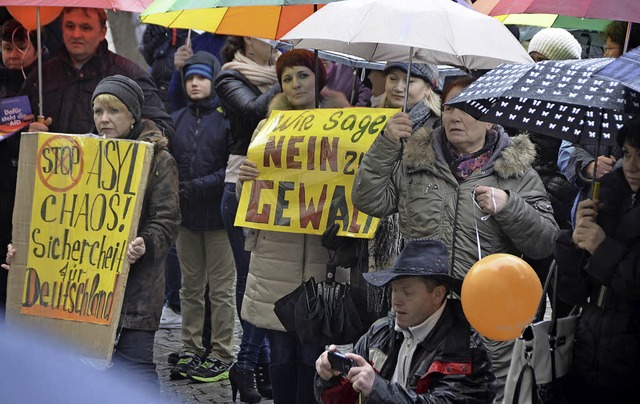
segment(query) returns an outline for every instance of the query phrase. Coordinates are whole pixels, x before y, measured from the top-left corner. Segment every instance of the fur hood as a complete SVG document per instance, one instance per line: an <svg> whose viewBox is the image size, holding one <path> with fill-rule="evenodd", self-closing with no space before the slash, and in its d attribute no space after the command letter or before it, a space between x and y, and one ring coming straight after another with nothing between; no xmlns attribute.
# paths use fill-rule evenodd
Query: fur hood
<svg viewBox="0 0 640 404"><path fill-rule="evenodd" d="M523 134L510 138L501 126L495 124L492 128L498 132L498 141L497 152L493 156L489 164L493 164L494 172L501 178L521 177L531 168L536 156L535 147L527 135ZM410 167L420 167L436 161L445 161L439 146L441 137L444 136L444 130L441 126L433 130L423 127L416 130L406 144L404 151L404 159Z"/></svg>
<svg viewBox="0 0 640 404"><path fill-rule="evenodd" d="M168 150L168 139L162 132L154 122L143 118L141 131L139 135L136 140L141 141L149 142L154 144L154 152L156 153L162 150Z"/></svg>
<svg viewBox="0 0 640 404"><path fill-rule="evenodd" d="M345 107L346 97L340 92L324 88L321 93L320 108L341 108ZM269 105L268 115L274 110L291 110L295 109L289 101L284 93L278 93L272 100Z"/></svg>

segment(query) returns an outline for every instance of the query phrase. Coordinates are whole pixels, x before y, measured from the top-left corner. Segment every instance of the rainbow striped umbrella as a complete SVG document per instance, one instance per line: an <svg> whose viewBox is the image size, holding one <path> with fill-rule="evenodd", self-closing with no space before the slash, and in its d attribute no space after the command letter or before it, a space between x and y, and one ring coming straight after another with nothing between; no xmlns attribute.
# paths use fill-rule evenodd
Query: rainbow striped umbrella
<svg viewBox="0 0 640 404"><path fill-rule="evenodd" d="M312 14L324 4L337 0L155 0L141 15L141 22L147 24L154 24L172 28L195 29L223 35L251 36L269 39L279 39L286 33L300 22Z"/></svg>

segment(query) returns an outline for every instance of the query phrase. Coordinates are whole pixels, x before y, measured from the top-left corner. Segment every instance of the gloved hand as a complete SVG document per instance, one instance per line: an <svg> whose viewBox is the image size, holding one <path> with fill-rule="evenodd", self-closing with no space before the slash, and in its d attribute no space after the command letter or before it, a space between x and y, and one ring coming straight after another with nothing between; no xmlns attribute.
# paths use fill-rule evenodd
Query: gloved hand
<svg viewBox="0 0 640 404"><path fill-rule="evenodd" d="M193 197L194 187L193 181L181 181L179 184L179 197L185 201L189 201Z"/></svg>
<svg viewBox="0 0 640 404"><path fill-rule="evenodd" d="M338 236L337 234L340 228L340 226L336 223L334 223L328 227L323 234L321 238L322 245L329 250L337 251L343 242L343 237Z"/></svg>
<svg viewBox="0 0 640 404"><path fill-rule="evenodd" d="M349 237L338 236L337 234L341 226L335 223L326 229L321 238L322 245L329 250L335 251L335 256L333 260L337 265L346 268L356 266L360 258L358 255L358 249L357 247L358 239Z"/></svg>

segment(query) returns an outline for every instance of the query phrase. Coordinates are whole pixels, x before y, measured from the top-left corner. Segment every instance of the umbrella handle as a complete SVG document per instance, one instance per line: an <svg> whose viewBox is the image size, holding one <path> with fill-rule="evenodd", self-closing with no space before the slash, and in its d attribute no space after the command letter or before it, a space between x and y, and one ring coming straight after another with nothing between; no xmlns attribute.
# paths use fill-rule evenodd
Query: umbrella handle
<svg viewBox="0 0 640 404"><path fill-rule="evenodd" d="M595 179L595 176L592 183L592 198L593 200L597 200L599 196L600 182L600 181Z"/></svg>
<svg viewBox="0 0 640 404"><path fill-rule="evenodd" d="M331 283L335 282L336 271L337 269L337 264L332 260L331 260L326 263L326 282L330 282Z"/></svg>

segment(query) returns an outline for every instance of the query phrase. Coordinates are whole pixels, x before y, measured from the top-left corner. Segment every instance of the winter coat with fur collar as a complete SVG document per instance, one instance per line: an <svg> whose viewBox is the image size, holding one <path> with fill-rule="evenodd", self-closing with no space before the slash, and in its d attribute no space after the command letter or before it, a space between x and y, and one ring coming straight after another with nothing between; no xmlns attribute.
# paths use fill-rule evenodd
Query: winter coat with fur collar
<svg viewBox="0 0 640 404"><path fill-rule="evenodd" d="M552 253L558 228L553 216L553 211L540 177L531 166L535 156L535 148L526 135L510 138L501 127L495 126L498 136L496 149L486 164L459 184L445 159L442 148L443 127L432 130L422 127L417 129L406 143L403 155L400 159L401 145L380 134L365 155L356 175L352 198L355 206L363 212L380 218L398 212L400 231L405 239L426 238L440 240L449 246L451 274L462 279L474 263L478 261L478 238L482 257L496 253L524 254L533 258L547 257ZM513 341L494 341L483 338L489 352L494 372L498 381L498 398L501 397L510 363ZM503 189L510 195L507 204L501 211L482 220L485 213L475 205L474 190L478 184Z"/></svg>
<svg viewBox="0 0 640 404"><path fill-rule="evenodd" d="M557 230L550 203L540 178L531 166L536 152L527 136L509 137L500 126L494 126L498 133L497 149L484 167L474 172L464 182L458 183L445 160L440 144L444 135L442 126L432 131L420 127L406 143L403 158L399 160L401 145L380 134L364 157L356 176L352 197L356 208L375 217L383 217L399 211L401 233L405 239L428 238L442 241L450 247L450 265L453 275L463 279L469 268L479 259L476 238L476 224L483 257L495 253L525 254L534 258L544 258L552 253ZM506 190L510 197L504 209L485 220L480 220L485 214L474 204L473 191L478 184Z"/></svg>

